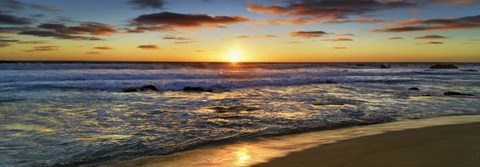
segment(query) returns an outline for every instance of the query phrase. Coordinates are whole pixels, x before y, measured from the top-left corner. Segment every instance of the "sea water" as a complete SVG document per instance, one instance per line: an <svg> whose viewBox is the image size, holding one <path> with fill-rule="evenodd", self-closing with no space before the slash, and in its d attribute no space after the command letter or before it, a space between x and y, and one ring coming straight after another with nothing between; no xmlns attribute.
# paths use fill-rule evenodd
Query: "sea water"
<svg viewBox="0 0 480 167"><path fill-rule="evenodd" d="M456 115L480 115L480 64L468 63L456 63L461 69L434 70L428 68L435 63L395 63L388 69L381 69L380 64L370 63L363 64L349 63L196 63L105 63L79 62L75 63L28 62L0 63L0 166L38 166L98 164L136 158L151 155L164 155L201 146L249 139L258 137L381 123L409 119L417 119ZM154 85L159 91L124 92L124 88L139 88L146 85ZM183 88L188 86L199 87L213 90L215 92L182 92ZM446 91L468 93L474 96L445 96ZM420 90L408 90L415 87Z"/></svg>

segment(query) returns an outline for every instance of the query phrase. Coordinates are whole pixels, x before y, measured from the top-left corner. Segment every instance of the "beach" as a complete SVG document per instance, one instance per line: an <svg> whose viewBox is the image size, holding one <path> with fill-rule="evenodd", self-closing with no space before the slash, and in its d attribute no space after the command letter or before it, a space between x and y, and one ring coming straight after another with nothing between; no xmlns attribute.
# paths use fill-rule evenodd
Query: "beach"
<svg viewBox="0 0 480 167"><path fill-rule="evenodd" d="M204 167L215 166L219 167L270 166L288 167L293 166L396 166L479 166L478 156L480 151L480 136L477 132L480 125L480 116L451 116L418 120L410 120L381 124L305 133L264 138L233 143L209 146L162 156L149 156L127 161L122 161L108 164L103 167L135 167L139 166L146 167L165 167L188 166Z"/></svg>
<svg viewBox="0 0 480 167"><path fill-rule="evenodd" d="M418 129L413 129L351 139L332 144L324 145L298 152L292 153L284 157L274 159L266 163L254 165L256 167L287 167L300 166L304 167L323 166L327 167L334 166L355 166L359 167L386 166L420 166L424 167L429 166L435 167L446 166L466 167L471 166L480 166L480 133L477 132L480 127L480 123L472 123L468 124L450 125L430 127Z"/></svg>

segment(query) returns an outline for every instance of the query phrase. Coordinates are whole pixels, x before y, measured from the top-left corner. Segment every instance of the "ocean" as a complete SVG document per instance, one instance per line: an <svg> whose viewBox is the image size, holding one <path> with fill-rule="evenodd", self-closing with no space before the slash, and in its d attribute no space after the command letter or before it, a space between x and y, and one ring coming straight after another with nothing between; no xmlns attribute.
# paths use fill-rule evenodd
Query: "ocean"
<svg viewBox="0 0 480 167"><path fill-rule="evenodd" d="M202 146L263 137L381 123L412 119L420 119L456 115L480 115L480 63L454 63L459 69L430 70L430 66L437 63L390 63L391 68L381 69L381 63L175 63L33 62L0 63L0 166L68 166L101 164L152 155L165 155ZM214 91L196 92L183 91L185 87L198 87ZM140 90L147 85L155 86L156 90ZM451 95L445 92L457 92L471 95Z"/></svg>

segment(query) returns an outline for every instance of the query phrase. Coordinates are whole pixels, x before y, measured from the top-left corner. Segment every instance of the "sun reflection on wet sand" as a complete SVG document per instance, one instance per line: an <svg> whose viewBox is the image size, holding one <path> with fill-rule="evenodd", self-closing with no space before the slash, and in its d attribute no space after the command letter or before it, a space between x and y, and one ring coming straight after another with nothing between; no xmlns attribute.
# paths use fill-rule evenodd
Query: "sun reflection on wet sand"
<svg viewBox="0 0 480 167"><path fill-rule="evenodd" d="M162 156L155 156L139 158L134 160L119 162L113 164L103 165L108 167L112 166L131 167L129 166L158 167L173 167L184 166L207 167L213 166L220 167L240 167L249 166L267 161L271 159L284 156L289 153L299 151L320 145L332 143L348 139L365 136L378 134L386 132L433 126L455 124L479 122L480 116L453 116L451 117L446 117L421 120L410 120L376 125L356 127L299 134L258 139L251 141L247 141L225 145L205 147L199 149L175 153L170 155Z"/></svg>
<svg viewBox="0 0 480 167"><path fill-rule="evenodd" d="M248 163L251 158L250 152L248 148L246 147L240 149L235 152L236 155L236 159L235 166L244 166Z"/></svg>

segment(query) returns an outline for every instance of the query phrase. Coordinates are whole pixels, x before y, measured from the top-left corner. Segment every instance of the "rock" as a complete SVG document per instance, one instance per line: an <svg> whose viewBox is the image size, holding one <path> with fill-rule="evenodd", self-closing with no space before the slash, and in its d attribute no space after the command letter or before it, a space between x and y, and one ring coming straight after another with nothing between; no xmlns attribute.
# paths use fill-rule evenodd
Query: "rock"
<svg viewBox="0 0 480 167"><path fill-rule="evenodd" d="M366 66L366 64L357 64L355 65L361 67Z"/></svg>
<svg viewBox="0 0 480 167"><path fill-rule="evenodd" d="M213 92L213 90L211 89L207 89L200 87L193 87L187 86L189 87L184 87L183 91L186 92Z"/></svg>
<svg viewBox="0 0 480 167"><path fill-rule="evenodd" d="M412 90L419 91L419 88L415 87L412 87L407 90Z"/></svg>
<svg viewBox="0 0 480 167"><path fill-rule="evenodd" d="M123 92L132 92L147 91L158 91L158 89L153 85L146 85L144 86L140 87L142 88L132 88L134 87L129 88L125 88L124 87Z"/></svg>
<svg viewBox="0 0 480 167"><path fill-rule="evenodd" d="M471 69L464 69L466 70L462 70L460 71L471 72L477 72L479 70Z"/></svg>
<svg viewBox="0 0 480 167"><path fill-rule="evenodd" d="M382 64L380 68L383 69L389 69L391 66L387 64Z"/></svg>
<svg viewBox="0 0 480 167"><path fill-rule="evenodd" d="M452 64L436 64L438 65L434 65L429 68L431 69L458 69L458 67Z"/></svg>
<svg viewBox="0 0 480 167"><path fill-rule="evenodd" d="M454 92L448 91L444 93L444 95L449 96L475 96L472 94L468 94L456 92Z"/></svg>
<svg viewBox="0 0 480 167"><path fill-rule="evenodd" d="M338 83L330 80L326 80L326 82L324 83L331 84L335 84Z"/></svg>
<svg viewBox="0 0 480 167"><path fill-rule="evenodd" d="M136 88L125 88L124 87L123 92L137 92L140 91Z"/></svg>
<svg viewBox="0 0 480 167"><path fill-rule="evenodd" d="M158 91L158 89L153 85L147 85L142 87L139 89L142 91Z"/></svg>

